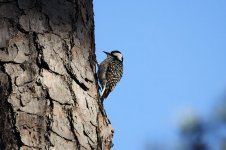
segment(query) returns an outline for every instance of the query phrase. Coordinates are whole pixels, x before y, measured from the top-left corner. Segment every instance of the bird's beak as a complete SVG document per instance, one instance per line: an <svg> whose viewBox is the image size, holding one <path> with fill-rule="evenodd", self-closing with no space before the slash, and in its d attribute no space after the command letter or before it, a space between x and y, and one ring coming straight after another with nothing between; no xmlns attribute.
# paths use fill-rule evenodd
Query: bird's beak
<svg viewBox="0 0 226 150"><path fill-rule="evenodd" d="M105 54L110 55L110 53L105 51L103 51Z"/></svg>

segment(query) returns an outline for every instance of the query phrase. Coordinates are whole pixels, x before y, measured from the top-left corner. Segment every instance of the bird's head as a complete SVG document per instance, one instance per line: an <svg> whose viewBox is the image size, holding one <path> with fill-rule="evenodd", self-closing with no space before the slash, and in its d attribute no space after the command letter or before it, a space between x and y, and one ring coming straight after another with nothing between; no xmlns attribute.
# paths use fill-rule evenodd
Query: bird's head
<svg viewBox="0 0 226 150"><path fill-rule="evenodd" d="M123 62L123 56L120 51L115 50L113 51L109 52L111 53L108 52L102 51L108 55L106 56L110 56L113 57L122 62Z"/></svg>

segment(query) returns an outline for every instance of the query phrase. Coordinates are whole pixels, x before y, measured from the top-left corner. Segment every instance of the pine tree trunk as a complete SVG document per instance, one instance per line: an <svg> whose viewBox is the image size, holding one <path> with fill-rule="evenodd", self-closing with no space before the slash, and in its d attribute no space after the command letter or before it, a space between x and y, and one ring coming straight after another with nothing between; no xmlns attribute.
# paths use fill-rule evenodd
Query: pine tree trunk
<svg viewBox="0 0 226 150"><path fill-rule="evenodd" d="M94 24L92 0L0 0L0 149L9 150L51 149L58 150L109 150L112 145L113 130L98 100L98 90L96 74L96 64L94 34Z"/></svg>

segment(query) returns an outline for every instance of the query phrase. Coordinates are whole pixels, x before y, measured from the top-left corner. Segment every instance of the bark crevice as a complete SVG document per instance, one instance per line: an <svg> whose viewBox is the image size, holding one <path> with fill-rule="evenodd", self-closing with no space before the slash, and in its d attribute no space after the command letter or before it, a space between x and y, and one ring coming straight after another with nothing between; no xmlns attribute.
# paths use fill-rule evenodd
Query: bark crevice
<svg viewBox="0 0 226 150"><path fill-rule="evenodd" d="M72 110L70 109L65 110L67 111L67 118L69 122L71 131L73 134L75 140L77 144L76 145L78 150L82 149L81 148L81 143L80 145L79 140L75 132L76 128L74 126L74 122L72 112Z"/></svg>
<svg viewBox="0 0 226 150"><path fill-rule="evenodd" d="M90 89L83 83L79 81L77 77L71 70L73 70L71 66L70 66L68 63L65 67L68 74L84 91L86 91Z"/></svg>
<svg viewBox="0 0 226 150"><path fill-rule="evenodd" d="M16 120L16 112L14 112L13 107L7 100L9 96L12 91L12 81L10 77L5 70L4 64L2 63L0 63L1 68L0 73L0 98L1 96L0 105L0 114L1 112L0 118L0 122L2 122L0 126L1 130L0 131L2 133L0 137L1 138L0 143L1 141L0 146L4 148L4 149L8 149L17 147L18 146L19 148L23 146L24 145L22 141L21 140L20 131L19 133L18 129L15 124ZM12 143L10 144L6 145L8 144L6 143ZM10 132L11 130L11 134Z"/></svg>

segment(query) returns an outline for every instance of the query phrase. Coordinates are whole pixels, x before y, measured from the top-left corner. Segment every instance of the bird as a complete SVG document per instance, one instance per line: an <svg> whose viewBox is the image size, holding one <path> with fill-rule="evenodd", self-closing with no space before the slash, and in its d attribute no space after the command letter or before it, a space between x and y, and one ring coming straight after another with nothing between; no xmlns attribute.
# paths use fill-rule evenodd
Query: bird
<svg viewBox="0 0 226 150"><path fill-rule="evenodd" d="M101 91L100 98L102 104L103 104L103 100L107 98L108 96L113 90L122 77L123 73L123 56L120 51L116 50L114 50L110 52L103 51L107 56L107 58L102 62L100 64L98 68L98 76L101 87Z"/></svg>

